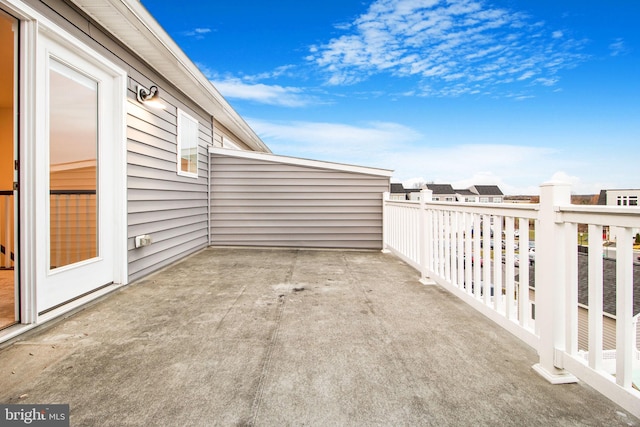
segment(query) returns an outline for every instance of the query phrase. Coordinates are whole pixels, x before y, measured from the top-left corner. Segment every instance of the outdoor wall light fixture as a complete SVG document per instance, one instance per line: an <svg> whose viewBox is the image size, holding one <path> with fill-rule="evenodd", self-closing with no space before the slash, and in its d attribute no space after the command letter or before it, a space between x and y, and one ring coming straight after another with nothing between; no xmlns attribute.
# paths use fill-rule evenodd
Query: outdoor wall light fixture
<svg viewBox="0 0 640 427"><path fill-rule="evenodd" d="M158 87L154 85L147 89L142 86L138 85L136 91L137 95L137 99L139 102L151 107L161 109L166 109L166 107L160 100Z"/></svg>

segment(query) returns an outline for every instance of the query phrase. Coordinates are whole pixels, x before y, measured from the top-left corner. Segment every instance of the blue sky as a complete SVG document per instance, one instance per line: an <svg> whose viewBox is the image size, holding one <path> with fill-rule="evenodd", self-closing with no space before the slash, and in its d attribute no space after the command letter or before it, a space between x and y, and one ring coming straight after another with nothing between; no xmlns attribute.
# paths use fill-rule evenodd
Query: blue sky
<svg viewBox="0 0 640 427"><path fill-rule="evenodd" d="M506 194L537 194L540 184L552 180L571 182L574 194L592 194L604 189L640 188L640 8L640 2L633 0L494 0L366 0L280 1L244 0L214 2L142 0L143 4L276 154L393 169L392 181L411 186L416 182L452 183L456 189L476 184L498 184Z"/></svg>

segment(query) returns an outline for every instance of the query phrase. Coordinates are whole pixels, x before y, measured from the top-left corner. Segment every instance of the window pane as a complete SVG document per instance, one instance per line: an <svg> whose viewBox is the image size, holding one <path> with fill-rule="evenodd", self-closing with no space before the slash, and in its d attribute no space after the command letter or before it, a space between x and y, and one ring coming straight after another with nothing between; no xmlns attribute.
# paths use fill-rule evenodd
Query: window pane
<svg viewBox="0 0 640 427"><path fill-rule="evenodd" d="M178 135L180 171L192 175L197 176L198 172L197 168L198 166L198 122L194 120L180 111L178 122Z"/></svg>
<svg viewBox="0 0 640 427"><path fill-rule="evenodd" d="M50 269L71 264L97 256L97 160L98 128L98 86L96 82L64 65L52 60L49 73L49 118L50 192Z"/></svg>

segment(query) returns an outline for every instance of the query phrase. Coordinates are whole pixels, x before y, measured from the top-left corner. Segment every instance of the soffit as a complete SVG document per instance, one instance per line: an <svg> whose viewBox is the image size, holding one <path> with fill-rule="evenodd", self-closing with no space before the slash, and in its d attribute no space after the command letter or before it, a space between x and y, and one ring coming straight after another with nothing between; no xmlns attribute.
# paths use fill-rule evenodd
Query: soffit
<svg viewBox="0 0 640 427"><path fill-rule="evenodd" d="M161 75L177 87L215 118L219 122L237 135L245 144L257 151L270 152L270 150L178 46L150 14L138 0L70 0L78 7L107 30L122 43L134 52Z"/></svg>

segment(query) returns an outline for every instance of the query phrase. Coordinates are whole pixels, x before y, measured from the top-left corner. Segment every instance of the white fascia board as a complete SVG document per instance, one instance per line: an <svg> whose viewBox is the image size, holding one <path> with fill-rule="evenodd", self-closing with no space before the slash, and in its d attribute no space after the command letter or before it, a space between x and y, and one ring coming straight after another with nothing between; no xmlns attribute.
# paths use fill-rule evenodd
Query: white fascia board
<svg viewBox="0 0 640 427"><path fill-rule="evenodd" d="M194 64L138 0L70 0L78 7L144 60L161 75L173 84L215 118L219 122L237 135L243 142L253 149L264 152L272 152L269 148L231 106L201 71Z"/></svg>
<svg viewBox="0 0 640 427"><path fill-rule="evenodd" d="M251 159L301 166L340 171L364 174L387 177L391 177L394 171L385 169L375 168L353 165L315 160L285 156L277 155L269 153L263 153L251 151L245 151L213 147L209 147L209 154Z"/></svg>

